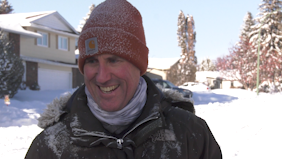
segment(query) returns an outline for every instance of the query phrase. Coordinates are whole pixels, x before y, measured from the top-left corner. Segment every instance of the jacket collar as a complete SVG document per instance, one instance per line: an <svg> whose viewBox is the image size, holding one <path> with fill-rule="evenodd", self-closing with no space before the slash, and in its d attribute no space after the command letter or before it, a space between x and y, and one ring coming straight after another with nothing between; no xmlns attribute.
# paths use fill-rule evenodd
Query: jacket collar
<svg viewBox="0 0 282 159"><path fill-rule="evenodd" d="M77 92L72 103L70 111L70 124L69 126L71 130L74 143L85 146L90 146L97 141L106 138L112 140L122 139L124 140L129 138L134 142L136 146L142 143L144 139L148 137L153 133L165 126L164 118L162 114L160 99L162 98L158 89L154 84L147 76L143 76L148 86L147 91L147 101L143 109L141 115L137 119L122 135L118 137L114 136L104 129L101 123L92 113L87 105L87 98L83 88L86 86L82 86Z"/></svg>

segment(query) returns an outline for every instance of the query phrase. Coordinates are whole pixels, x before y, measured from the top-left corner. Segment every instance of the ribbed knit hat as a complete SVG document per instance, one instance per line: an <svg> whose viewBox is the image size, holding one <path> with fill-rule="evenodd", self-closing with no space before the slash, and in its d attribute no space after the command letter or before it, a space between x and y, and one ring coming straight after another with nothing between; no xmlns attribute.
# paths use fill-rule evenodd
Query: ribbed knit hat
<svg viewBox="0 0 282 159"><path fill-rule="evenodd" d="M142 21L142 18L138 10L128 2L125 0L106 0L106 1L98 5L92 12L89 18L83 28L80 36L78 41L79 53L78 65L81 73L84 74L83 70L85 59L92 56L106 53L116 55L127 60L140 69L140 75L145 74L147 68L148 62L148 54L149 50L146 46L146 42L144 32Z"/></svg>

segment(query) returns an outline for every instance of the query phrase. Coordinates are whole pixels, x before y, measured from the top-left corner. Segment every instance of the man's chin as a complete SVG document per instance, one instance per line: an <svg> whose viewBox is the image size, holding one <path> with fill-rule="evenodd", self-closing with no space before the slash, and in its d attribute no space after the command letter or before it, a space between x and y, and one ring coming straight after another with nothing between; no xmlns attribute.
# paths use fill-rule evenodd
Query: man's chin
<svg viewBox="0 0 282 159"><path fill-rule="evenodd" d="M122 108L114 103L116 102L111 102L107 101L106 103L100 105L99 107L103 110L109 112L113 112L117 111L121 109ZM113 105L114 104L116 105Z"/></svg>

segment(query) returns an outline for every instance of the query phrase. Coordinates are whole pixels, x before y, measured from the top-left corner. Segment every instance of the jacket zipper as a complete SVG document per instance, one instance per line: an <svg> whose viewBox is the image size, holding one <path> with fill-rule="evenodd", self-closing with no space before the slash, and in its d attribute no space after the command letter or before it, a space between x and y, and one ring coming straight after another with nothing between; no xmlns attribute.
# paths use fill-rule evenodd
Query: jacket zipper
<svg viewBox="0 0 282 159"><path fill-rule="evenodd" d="M137 124L131 129L126 133L124 135L121 139L118 139L116 140L117 144L117 148L122 149L122 146L124 138L138 127L143 124L151 120L155 120L159 118L159 113L155 113L151 115L147 118L143 120Z"/></svg>
<svg viewBox="0 0 282 159"><path fill-rule="evenodd" d="M122 138L123 139L130 133L138 127L143 124L151 120L155 120L159 118L159 113L155 113L151 115L140 122L136 125L130 130L126 133L125 134Z"/></svg>
<svg viewBox="0 0 282 159"><path fill-rule="evenodd" d="M122 149L122 146L124 138L138 127L143 124L149 121L158 119L159 117L159 113L155 113L151 115L137 124L124 135L123 136L123 137L119 139L115 137L111 136L104 135L95 133L96 132L86 132L78 136L85 136L89 135L98 137L112 139L116 140L118 147L116 148Z"/></svg>

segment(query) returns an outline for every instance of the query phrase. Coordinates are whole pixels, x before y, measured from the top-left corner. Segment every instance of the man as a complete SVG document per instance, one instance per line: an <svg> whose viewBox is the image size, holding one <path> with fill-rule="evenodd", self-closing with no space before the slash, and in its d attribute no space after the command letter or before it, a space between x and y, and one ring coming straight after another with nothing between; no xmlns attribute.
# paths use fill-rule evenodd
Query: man
<svg viewBox="0 0 282 159"><path fill-rule="evenodd" d="M196 116L192 113L176 106L185 102L176 102L180 99L185 99L177 92L172 96L165 96L153 83L145 74L148 62L148 55L141 16L138 10L125 0L106 0L94 9L83 29L79 39L79 49L80 53L78 62L79 70L84 76L85 84L81 87L71 96L63 97L59 100L55 100L49 105L47 111L39 118L39 126L45 129L34 140L26 155L26 159L45 159L55 158L70 159L74 158L105 159L157 159L161 158L170 159L218 159L222 158L220 149L205 121Z"/></svg>

